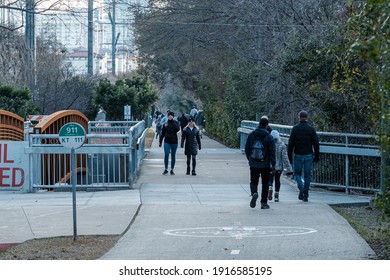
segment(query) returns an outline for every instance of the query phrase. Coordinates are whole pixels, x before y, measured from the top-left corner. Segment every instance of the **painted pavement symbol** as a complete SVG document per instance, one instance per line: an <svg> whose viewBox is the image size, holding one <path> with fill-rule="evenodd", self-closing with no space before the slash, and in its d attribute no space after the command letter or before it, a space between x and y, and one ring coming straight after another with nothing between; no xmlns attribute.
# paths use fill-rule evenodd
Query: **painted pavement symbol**
<svg viewBox="0 0 390 280"><path fill-rule="evenodd" d="M173 229L164 231L164 234L176 236L201 237L233 237L237 239L241 239L247 237L259 237L282 236L287 236L296 235L309 234L317 232L317 230L310 228L297 227L279 226L234 226L230 227L203 227L195 228Z"/></svg>

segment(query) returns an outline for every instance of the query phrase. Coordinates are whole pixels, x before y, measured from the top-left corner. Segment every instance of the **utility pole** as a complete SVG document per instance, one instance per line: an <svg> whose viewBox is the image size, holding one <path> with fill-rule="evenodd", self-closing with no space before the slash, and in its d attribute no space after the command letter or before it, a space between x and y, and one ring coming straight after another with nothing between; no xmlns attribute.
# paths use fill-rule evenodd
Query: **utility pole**
<svg viewBox="0 0 390 280"><path fill-rule="evenodd" d="M33 101L34 99L35 101L36 77L35 61L36 56L35 43L35 0L26 0L26 24L25 33L26 53L27 79L28 85L32 94Z"/></svg>
<svg viewBox="0 0 390 280"><path fill-rule="evenodd" d="M108 15L111 22L112 28L112 44L111 42L112 48L112 56L111 54L112 60L112 74L115 75L116 69L116 40L117 42L116 35L116 4L115 0L113 0L112 3L112 13L108 12L110 13Z"/></svg>
<svg viewBox="0 0 390 280"><path fill-rule="evenodd" d="M88 70L87 70L89 75L93 75L93 0L88 0L88 66Z"/></svg>

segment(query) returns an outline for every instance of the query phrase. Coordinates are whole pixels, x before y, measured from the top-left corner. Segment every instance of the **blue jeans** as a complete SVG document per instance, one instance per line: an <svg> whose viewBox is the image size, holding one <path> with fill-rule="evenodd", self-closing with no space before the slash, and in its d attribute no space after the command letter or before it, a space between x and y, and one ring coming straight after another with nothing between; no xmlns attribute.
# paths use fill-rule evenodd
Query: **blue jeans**
<svg viewBox="0 0 390 280"><path fill-rule="evenodd" d="M178 145L179 144L176 144L164 143L164 152L165 156L164 157L164 163L166 171L168 168L169 155L171 152L171 169L174 169L175 165L176 157L176 153Z"/></svg>
<svg viewBox="0 0 390 280"><path fill-rule="evenodd" d="M297 182L299 190L303 190L303 196L304 198L308 198L309 194L309 190L311 179L311 172L313 157L312 153L307 155L294 155L293 166L294 164L294 176ZM304 174L304 183L302 180L302 171Z"/></svg>

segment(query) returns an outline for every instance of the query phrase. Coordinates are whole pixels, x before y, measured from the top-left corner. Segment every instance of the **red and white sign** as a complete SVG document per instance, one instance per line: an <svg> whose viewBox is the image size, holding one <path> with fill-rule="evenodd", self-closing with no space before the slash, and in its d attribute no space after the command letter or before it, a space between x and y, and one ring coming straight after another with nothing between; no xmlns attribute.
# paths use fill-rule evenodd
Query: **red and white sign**
<svg viewBox="0 0 390 280"><path fill-rule="evenodd" d="M29 115L28 118L30 121L36 121L40 122L41 121L47 117L47 115Z"/></svg>
<svg viewBox="0 0 390 280"><path fill-rule="evenodd" d="M26 190L28 187L29 177L29 173L28 164L29 160L28 155L24 153L24 148L29 144L24 141L0 141L0 190L5 189L25 188Z"/></svg>

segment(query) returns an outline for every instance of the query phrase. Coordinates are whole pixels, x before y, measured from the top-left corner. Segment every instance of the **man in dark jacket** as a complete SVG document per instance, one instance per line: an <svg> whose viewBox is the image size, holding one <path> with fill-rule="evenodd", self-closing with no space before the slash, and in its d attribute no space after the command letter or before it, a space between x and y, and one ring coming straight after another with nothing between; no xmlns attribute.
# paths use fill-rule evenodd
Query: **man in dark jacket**
<svg viewBox="0 0 390 280"><path fill-rule="evenodd" d="M293 163L294 169L294 176L297 182L299 193L298 200L308 201L310 183L311 181L311 174L312 162L319 162L319 140L315 129L308 122L308 113L303 110L298 115L300 122L292 128L288 145L288 156L291 163ZM304 174L304 183L302 180L302 170ZM313 148L314 150L314 158L313 155Z"/></svg>
<svg viewBox="0 0 390 280"><path fill-rule="evenodd" d="M268 124L268 119L262 118L259 123L259 126L252 132L248 136L247 141L245 147L245 153L247 158L249 162L250 170L250 186L251 194L252 198L250 203L250 207L253 208L256 206L256 202L258 197L258 187L260 175L262 180L261 203L261 209L268 209L269 205L267 204L269 187L268 182L271 169L274 170L276 161L275 158L275 143L272 137L269 133L266 128ZM253 145L257 139L261 141L263 145L264 149L264 159L260 160L255 159L252 157Z"/></svg>

